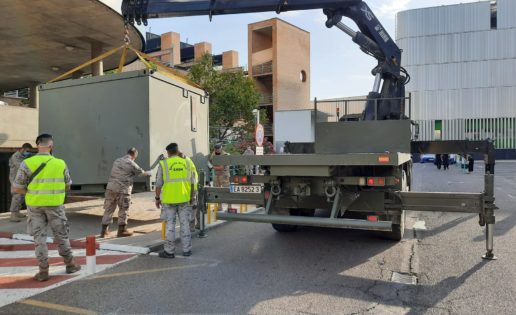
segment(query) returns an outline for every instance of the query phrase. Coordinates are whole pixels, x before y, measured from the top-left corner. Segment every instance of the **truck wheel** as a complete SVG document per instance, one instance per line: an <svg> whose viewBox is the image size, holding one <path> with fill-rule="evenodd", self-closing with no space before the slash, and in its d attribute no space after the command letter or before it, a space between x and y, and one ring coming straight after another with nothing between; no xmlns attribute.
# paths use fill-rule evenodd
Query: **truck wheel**
<svg viewBox="0 0 516 315"><path fill-rule="evenodd" d="M405 210L401 210L401 214L399 217L399 224L392 224L392 231L390 232L385 232L384 235L385 238L390 240L399 241L403 239L405 227ZM402 172L402 178L401 189L402 191L406 191L410 190L409 184L409 180L407 174L407 173L404 169Z"/></svg>
<svg viewBox="0 0 516 315"><path fill-rule="evenodd" d="M272 226L276 231L281 232L292 232L296 230L297 228L297 226L295 225L277 224L272 224Z"/></svg>
<svg viewBox="0 0 516 315"><path fill-rule="evenodd" d="M290 211L290 215L300 216L309 217L314 217L315 215L315 209L304 208L301 208L297 209L291 209Z"/></svg>
<svg viewBox="0 0 516 315"><path fill-rule="evenodd" d="M298 215L298 209L278 208L273 208L271 212L274 214L278 215L287 216L294 215ZM292 232L296 230L297 229L297 225L281 224L272 224L272 226L276 231L281 232Z"/></svg>
<svg viewBox="0 0 516 315"><path fill-rule="evenodd" d="M405 227L405 212L406 211L402 210L402 214L400 216L400 224L393 224L392 227L392 231L390 232L384 232L383 237L387 239L396 241L400 241L403 239Z"/></svg>

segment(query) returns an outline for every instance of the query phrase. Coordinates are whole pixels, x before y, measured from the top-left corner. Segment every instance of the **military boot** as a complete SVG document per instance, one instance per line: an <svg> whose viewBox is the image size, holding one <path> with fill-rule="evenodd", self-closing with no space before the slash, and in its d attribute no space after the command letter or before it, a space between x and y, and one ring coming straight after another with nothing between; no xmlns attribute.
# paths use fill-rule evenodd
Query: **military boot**
<svg viewBox="0 0 516 315"><path fill-rule="evenodd" d="M10 222L21 222L25 217L26 219L26 215L22 214L19 212L11 212L10 218Z"/></svg>
<svg viewBox="0 0 516 315"><path fill-rule="evenodd" d="M49 266L47 265L45 266L39 266L39 272L34 276L34 280L41 282L46 281L49 279Z"/></svg>
<svg viewBox="0 0 516 315"><path fill-rule="evenodd" d="M16 216L17 217L23 219L24 219L28 216L27 215L20 212L21 211L18 211L14 212Z"/></svg>
<svg viewBox="0 0 516 315"><path fill-rule="evenodd" d="M81 266L75 262L75 260L73 256L71 256L69 257L64 259L64 261L66 265L66 273L70 274L78 271L81 270Z"/></svg>
<svg viewBox="0 0 516 315"><path fill-rule="evenodd" d="M117 237L126 237L134 235L132 234L134 233L126 229L126 225L120 225L119 224L118 229Z"/></svg>
<svg viewBox="0 0 516 315"><path fill-rule="evenodd" d="M109 225L102 225L101 233L100 234L100 238L107 238L112 236L110 232L109 231Z"/></svg>

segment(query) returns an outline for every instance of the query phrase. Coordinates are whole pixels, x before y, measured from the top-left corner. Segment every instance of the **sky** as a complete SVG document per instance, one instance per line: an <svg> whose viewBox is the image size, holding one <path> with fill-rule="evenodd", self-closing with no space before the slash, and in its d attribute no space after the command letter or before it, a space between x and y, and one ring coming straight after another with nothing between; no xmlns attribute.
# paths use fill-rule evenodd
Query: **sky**
<svg viewBox="0 0 516 315"><path fill-rule="evenodd" d="M326 19L321 10L300 11L286 12L279 15L272 13L261 13L214 16L212 22L205 16L156 19L150 20L146 30L156 34L160 34L172 31L180 33L181 41L193 44L204 41L211 42L213 46L213 53L218 54L228 50L235 50L239 52L240 65L247 65L247 25L256 22L274 17L278 17L311 33L311 98L317 97L319 99L356 96L366 95L372 87L375 78L371 75L371 70L376 64L376 60L360 51L358 47L346 34L335 28L327 29L324 24ZM403 10L435 6L472 2L479 0L365 0L391 37L395 39L395 25L396 13ZM354 22L345 18L343 22L354 29L358 29Z"/></svg>

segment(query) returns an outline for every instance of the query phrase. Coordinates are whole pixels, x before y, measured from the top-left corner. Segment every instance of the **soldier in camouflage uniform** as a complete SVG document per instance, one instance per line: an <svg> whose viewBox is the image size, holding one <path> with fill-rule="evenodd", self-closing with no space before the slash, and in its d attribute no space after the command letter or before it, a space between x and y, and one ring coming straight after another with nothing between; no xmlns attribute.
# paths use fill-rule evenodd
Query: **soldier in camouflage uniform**
<svg viewBox="0 0 516 315"><path fill-rule="evenodd" d="M133 183L134 177L139 176L150 176L152 171L145 171L134 162L138 155L138 151L134 148L130 148L126 155L114 161L105 194L104 211L100 236L102 238L110 236L109 229L109 225L113 222L112 218L118 204L119 209L118 214L118 230L117 237L122 237L131 236L133 233L127 230L128 211L130 206Z"/></svg>
<svg viewBox="0 0 516 315"><path fill-rule="evenodd" d="M209 164L213 169L215 174L214 183L214 187L229 187L230 183L230 171L228 165L213 165L213 157L216 155L230 155L222 149L222 144L216 144L214 147L214 152L211 153L209 159ZM218 204L218 211L222 211L222 204ZM231 208L231 204L228 204L228 209Z"/></svg>
<svg viewBox="0 0 516 315"><path fill-rule="evenodd" d="M254 175L254 165L246 165L245 167L245 171L246 175ZM253 150L250 146L247 146L246 150L244 151L242 155L245 156L251 156L255 155L254 151Z"/></svg>
<svg viewBox="0 0 516 315"><path fill-rule="evenodd" d="M24 159L30 156L29 150L32 149L32 145L29 143L24 143L21 149L12 155L9 160L9 170L10 168L9 179L12 186L19 168ZM16 193L12 193L12 198L10 208L11 215L10 220L12 222L20 222L27 216L20 213L20 211L24 202L24 195Z"/></svg>
<svg viewBox="0 0 516 315"><path fill-rule="evenodd" d="M20 166L12 186L13 192L26 195L26 201L28 208L28 229L36 244L35 253L39 263L39 271L33 278L38 281L45 281L49 279L49 272L47 238L47 228L50 227L58 244L58 252L64 259L67 273L73 273L80 270L81 266L75 263L69 240L69 228L64 209L65 190L68 190L72 182L65 162L52 156L53 140L51 135L42 134L35 140L38 147L38 154L23 161ZM49 207L45 204L53 204ZM47 206L38 206L44 204Z"/></svg>
<svg viewBox="0 0 516 315"><path fill-rule="evenodd" d="M181 154L176 143L171 143L167 147L168 158L160 162L156 177L156 206L158 209L162 207L161 219L166 220L166 238L163 252L158 253L160 258L175 258L175 233L176 215L179 216L182 248L183 252L183 256L190 256L192 247L190 225L192 214L193 197L196 193L197 172L194 164L191 159Z"/></svg>

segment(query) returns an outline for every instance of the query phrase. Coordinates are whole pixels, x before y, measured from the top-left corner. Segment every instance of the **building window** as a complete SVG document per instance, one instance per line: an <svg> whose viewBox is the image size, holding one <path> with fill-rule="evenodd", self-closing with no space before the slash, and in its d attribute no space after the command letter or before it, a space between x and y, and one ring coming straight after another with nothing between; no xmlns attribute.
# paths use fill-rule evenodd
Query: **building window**
<svg viewBox="0 0 516 315"><path fill-rule="evenodd" d="M442 140L442 120L436 120L434 126L434 140Z"/></svg>
<svg viewBox="0 0 516 315"><path fill-rule="evenodd" d="M497 29L497 1L495 0L496 1L491 1L491 29Z"/></svg>
<svg viewBox="0 0 516 315"><path fill-rule="evenodd" d="M305 71L303 70L301 70L300 75L300 81L302 82L306 82L307 78L307 75Z"/></svg>

